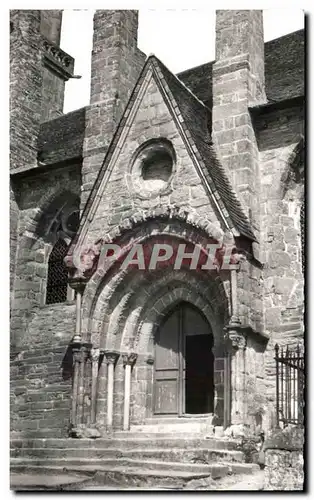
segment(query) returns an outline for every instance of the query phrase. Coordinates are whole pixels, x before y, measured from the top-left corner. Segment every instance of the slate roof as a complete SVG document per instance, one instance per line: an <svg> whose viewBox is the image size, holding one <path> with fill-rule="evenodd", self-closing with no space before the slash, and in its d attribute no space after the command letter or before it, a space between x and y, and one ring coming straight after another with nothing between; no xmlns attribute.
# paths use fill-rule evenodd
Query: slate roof
<svg viewBox="0 0 314 500"><path fill-rule="evenodd" d="M304 29L265 43L265 75L266 93L269 103L278 103L304 95L304 82L305 78L304 69ZM55 119L41 124L38 142L39 159L46 164L50 165L82 156L82 152L85 129L85 107L66 114ZM177 77L189 88L193 94L211 109L212 105L212 68L214 61L180 72Z"/></svg>
<svg viewBox="0 0 314 500"><path fill-rule="evenodd" d="M305 74L304 69L305 58L304 41L305 35L304 30L300 30L267 42L264 44L265 64L265 79L266 95L269 102L276 102L304 95L304 86ZM212 68L214 61L180 72L177 76L194 94L211 108L212 106Z"/></svg>
<svg viewBox="0 0 314 500"><path fill-rule="evenodd" d="M127 119L129 111L137 97L143 81L149 68L153 69L154 75L162 93L167 93L171 106L170 111L180 123L202 170L206 185L224 218L225 223L229 229L235 228L242 235L256 242L255 237L249 222L222 166L215 155L214 148L209 135L207 123L209 110L192 92L153 55L147 59L114 135L82 215L79 230L71 245L68 256L72 254L76 243L84 237L87 221L91 219L90 212L94 212L94 204L102 194L98 192L110 161Z"/></svg>
<svg viewBox="0 0 314 500"><path fill-rule="evenodd" d="M86 108L81 108L67 114L41 124L38 140L38 159L46 164L52 164L71 159L82 157L84 136L85 136L85 122Z"/></svg>

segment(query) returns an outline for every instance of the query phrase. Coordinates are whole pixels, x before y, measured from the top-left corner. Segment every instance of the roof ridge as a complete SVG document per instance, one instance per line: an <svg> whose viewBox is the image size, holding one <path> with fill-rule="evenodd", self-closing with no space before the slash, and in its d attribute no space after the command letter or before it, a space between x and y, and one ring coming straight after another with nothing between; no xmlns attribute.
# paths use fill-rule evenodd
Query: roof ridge
<svg viewBox="0 0 314 500"><path fill-rule="evenodd" d="M151 57L154 57L160 65L166 69L179 83L194 99L206 109L209 109L204 102L197 97L179 78L176 74L171 71L158 57L153 54L152 55Z"/></svg>

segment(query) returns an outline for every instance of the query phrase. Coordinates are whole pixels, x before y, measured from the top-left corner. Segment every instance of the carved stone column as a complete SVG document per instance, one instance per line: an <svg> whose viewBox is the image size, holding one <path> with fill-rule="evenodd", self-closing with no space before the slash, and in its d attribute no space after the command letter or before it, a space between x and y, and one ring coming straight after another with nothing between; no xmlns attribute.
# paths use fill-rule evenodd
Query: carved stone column
<svg viewBox="0 0 314 500"><path fill-rule="evenodd" d="M69 282L70 286L76 291L76 322L75 333L72 342L75 343L79 343L82 341L81 332L81 307L82 297L84 290L85 286L85 282L79 279L70 279Z"/></svg>
<svg viewBox="0 0 314 500"><path fill-rule="evenodd" d="M82 359L82 354L80 348L80 344L76 344L72 350L73 354L74 366L73 374L72 401L72 416L71 420L72 428L77 428L77 409L78 391L79 377L80 367Z"/></svg>
<svg viewBox="0 0 314 500"><path fill-rule="evenodd" d="M97 390L98 368L98 367L100 352L101 351L97 348L93 348L92 347L90 356L91 356L92 368L92 372L91 395L91 414L90 418L92 427L96 422L96 412Z"/></svg>
<svg viewBox="0 0 314 500"><path fill-rule="evenodd" d="M246 424L247 417L246 412L245 363L245 354L247 341L245 335L239 330L230 326L228 329L228 335L231 351L231 424L233 425Z"/></svg>
<svg viewBox="0 0 314 500"><path fill-rule="evenodd" d="M231 312L231 317L228 325L225 329L226 333L225 337L228 355L228 363L225 363L227 369L226 374L229 378L229 383L231 386L231 408L230 415L225 414L225 420L230 420L231 425L238 425L246 423L246 414L245 375L245 361L246 339L245 330L241 324L239 317L238 304L238 293L237 280L239 265L229 265L230 273ZM224 403L229 405L229 400Z"/></svg>
<svg viewBox="0 0 314 500"><path fill-rule="evenodd" d="M107 397L107 371L108 366L106 360L103 350L100 350L99 363L97 379L97 385L96 408L96 426L102 433L106 432L106 419Z"/></svg>
<svg viewBox="0 0 314 500"><path fill-rule="evenodd" d="M85 365L87 358L89 354L89 346L86 344L81 346L81 360L79 374L78 392L77 403L77 425L83 425L84 405L84 397L85 381L84 377L85 373Z"/></svg>
<svg viewBox="0 0 314 500"><path fill-rule="evenodd" d="M105 351L106 361L108 366L107 379L107 430L111 431L113 423L113 406L114 384L114 366L120 354L115 351Z"/></svg>
<svg viewBox="0 0 314 500"><path fill-rule="evenodd" d="M130 424L130 406L131 384L131 374L132 368L137 358L137 354L133 353L128 354L123 354L123 364L125 368L125 374L124 397L124 405L123 426L123 430L129 430Z"/></svg>

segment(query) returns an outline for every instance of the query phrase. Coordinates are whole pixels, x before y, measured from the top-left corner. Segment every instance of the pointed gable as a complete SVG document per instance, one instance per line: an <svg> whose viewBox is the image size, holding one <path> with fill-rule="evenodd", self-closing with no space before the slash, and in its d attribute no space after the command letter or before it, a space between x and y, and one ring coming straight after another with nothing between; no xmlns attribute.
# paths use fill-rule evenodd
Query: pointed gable
<svg viewBox="0 0 314 500"><path fill-rule="evenodd" d="M111 142L95 183L82 215L79 230L70 247L69 256L73 253L74 247L81 244L84 240L89 226L95 215L99 201L104 194L106 183L110 177L114 160L121 153L122 142L127 135L142 98L150 82L153 77L177 127L182 137L206 191L227 230L232 230L235 236L242 235L254 241L255 239L253 232L226 174L215 155L208 131L208 108L199 100L154 56L150 56L144 66Z"/></svg>
<svg viewBox="0 0 314 500"><path fill-rule="evenodd" d="M177 106L178 110L174 109L181 114L183 121L185 133L190 140L194 152L206 180L207 185L211 193L214 197L221 211L225 218L229 228L235 228L242 235L253 241L256 241L254 234L248 219L243 210L240 202L223 167L217 158L213 144L208 129L209 109L174 75L158 60L158 65L160 69Z"/></svg>

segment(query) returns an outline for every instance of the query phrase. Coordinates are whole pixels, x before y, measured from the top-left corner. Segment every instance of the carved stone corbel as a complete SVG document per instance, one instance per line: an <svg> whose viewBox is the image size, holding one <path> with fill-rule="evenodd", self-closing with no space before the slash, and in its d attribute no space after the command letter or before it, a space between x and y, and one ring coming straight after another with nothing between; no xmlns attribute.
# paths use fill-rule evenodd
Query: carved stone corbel
<svg viewBox="0 0 314 500"><path fill-rule="evenodd" d="M247 337L241 333L239 333L232 331L233 332L229 332L229 339L231 343L232 348L235 350L241 349L243 350L246 348L247 344Z"/></svg>

